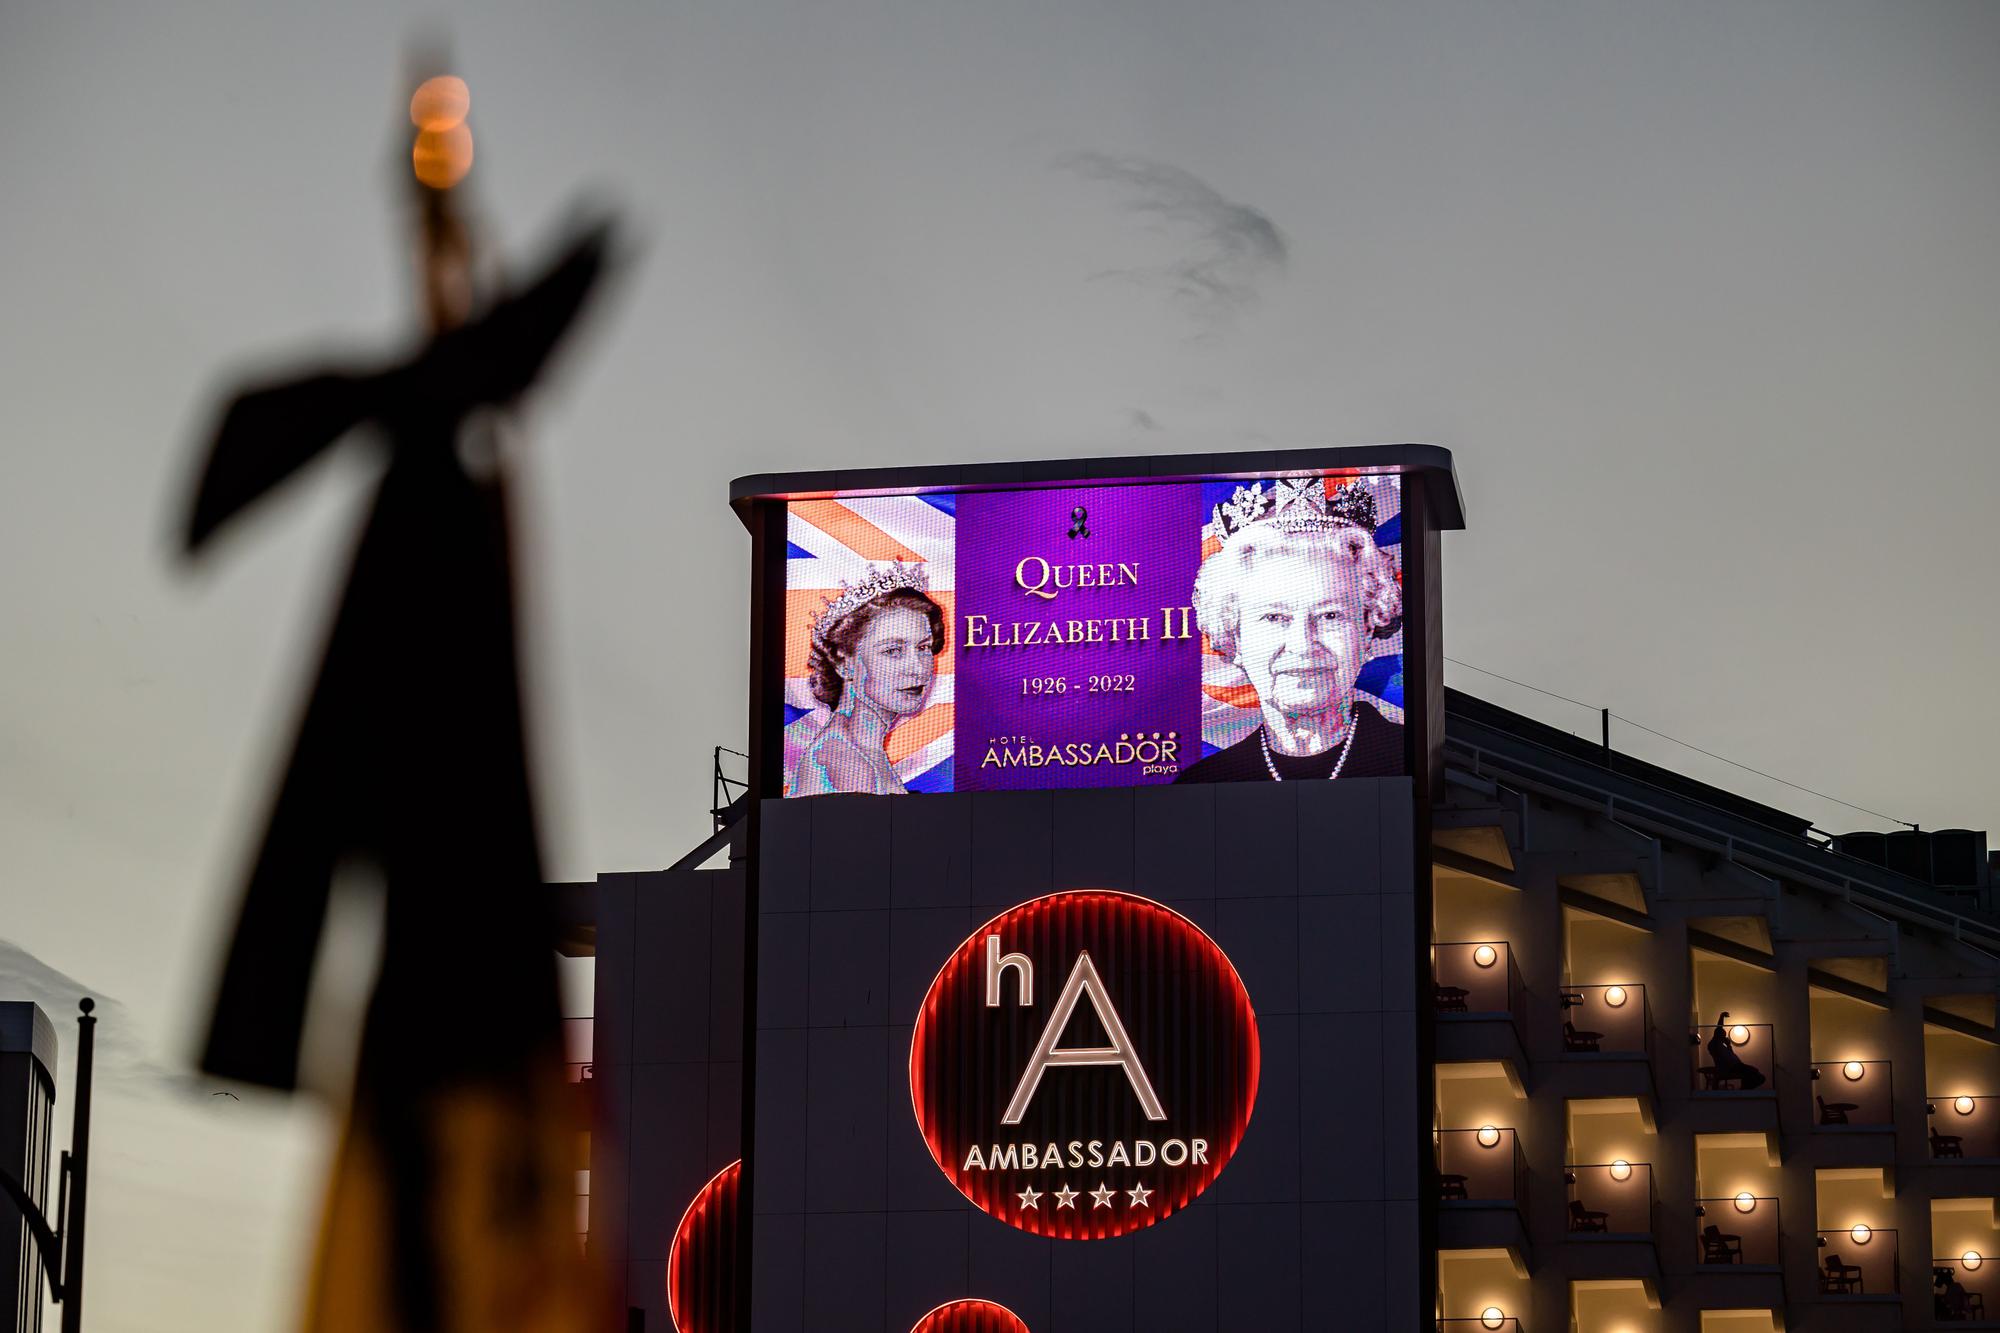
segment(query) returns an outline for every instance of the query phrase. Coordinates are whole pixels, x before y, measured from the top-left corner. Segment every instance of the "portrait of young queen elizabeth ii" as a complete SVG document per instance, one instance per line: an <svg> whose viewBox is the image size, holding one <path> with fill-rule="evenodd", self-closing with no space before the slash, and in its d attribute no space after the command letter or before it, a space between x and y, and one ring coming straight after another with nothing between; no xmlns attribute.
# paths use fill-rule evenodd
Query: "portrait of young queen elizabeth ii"
<svg viewBox="0 0 2000 1333"><path fill-rule="evenodd" d="M892 730L927 707L937 675L937 659L948 643L944 609L928 594L928 578L919 566L897 562L870 569L865 577L846 586L825 607L812 626L807 666L811 694L825 719L808 738L789 775L787 795L804 796L840 792L899 794L907 792L886 751Z"/></svg>
<svg viewBox="0 0 2000 1333"><path fill-rule="evenodd" d="M1404 772L1403 728L1357 694L1356 683L1367 663L1400 626L1402 600L1395 559L1375 544L1375 498L1363 483L1350 481L1329 495L1322 478L1304 477L1240 489L1229 503L1217 506L1211 530L1222 533L1222 545L1200 568L1193 595L1195 617L1213 652L1237 667L1254 691L1259 724L1250 734L1181 771L1175 782L1289 781L1396 775Z"/></svg>

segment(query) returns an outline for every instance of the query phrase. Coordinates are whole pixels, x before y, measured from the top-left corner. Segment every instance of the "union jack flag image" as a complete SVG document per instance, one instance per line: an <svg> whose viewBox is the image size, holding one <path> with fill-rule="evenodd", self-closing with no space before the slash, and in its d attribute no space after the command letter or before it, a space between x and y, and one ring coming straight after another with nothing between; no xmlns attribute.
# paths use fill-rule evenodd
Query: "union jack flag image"
<svg viewBox="0 0 2000 1333"><path fill-rule="evenodd" d="M927 594L944 610L945 642L936 660L936 677L925 708L890 731L886 747L889 760L902 784L911 792L940 792L953 790L954 722L953 670L955 494L936 494L796 500L789 504L784 669L784 753L787 793L803 752L828 721L831 713L811 692L808 667L813 623L846 586L859 583L883 568L899 564L916 566L927 579Z"/></svg>

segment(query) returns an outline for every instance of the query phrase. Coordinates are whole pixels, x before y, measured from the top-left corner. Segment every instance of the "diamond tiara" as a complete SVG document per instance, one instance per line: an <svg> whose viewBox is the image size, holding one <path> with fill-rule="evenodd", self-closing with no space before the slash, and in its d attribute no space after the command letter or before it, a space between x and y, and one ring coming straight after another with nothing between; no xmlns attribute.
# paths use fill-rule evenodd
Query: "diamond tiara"
<svg viewBox="0 0 2000 1333"><path fill-rule="evenodd" d="M843 580L841 591L826 603L812 625L811 636L814 646L824 649L826 636L831 627L857 608L886 593L901 590L910 590L927 593L930 585L928 575L921 565L897 560L885 565L871 565L865 575L852 582Z"/></svg>
<svg viewBox="0 0 2000 1333"><path fill-rule="evenodd" d="M1204 534L1225 539L1252 525L1268 525L1284 533L1329 532L1345 527L1358 527L1372 534L1376 525L1377 510L1374 496L1360 479L1338 485L1329 499L1321 478L1309 475L1274 479L1267 490L1262 482L1237 487L1231 499L1213 507L1211 520Z"/></svg>

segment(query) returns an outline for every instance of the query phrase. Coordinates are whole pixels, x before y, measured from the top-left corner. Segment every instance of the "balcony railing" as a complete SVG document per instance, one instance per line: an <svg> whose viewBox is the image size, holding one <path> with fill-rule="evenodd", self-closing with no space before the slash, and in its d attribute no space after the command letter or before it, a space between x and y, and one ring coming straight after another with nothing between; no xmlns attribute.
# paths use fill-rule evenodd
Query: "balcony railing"
<svg viewBox="0 0 2000 1333"><path fill-rule="evenodd" d="M1495 1329L1503 1333L1523 1333L1524 1327L1516 1317L1503 1315L1498 1317L1485 1316L1450 1318L1441 1318L1436 1321L1437 1333L1492 1333Z"/></svg>
<svg viewBox="0 0 2000 1333"><path fill-rule="evenodd" d="M1650 1237L1654 1230L1656 1197L1650 1163L1616 1161L1606 1164L1570 1165L1565 1168L1568 1191L1567 1232L1572 1236Z"/></svg>
<svg viewBox="0 0 2000 1333"><path fill-rule="evenodd" d="M2000 1097L1961 1094L1948 1096L1932 1095L1927 1098L1929 1151L1933 1160L1987 1159L2000 1157Z"/></svg>
<svg viewBox="0 0 2000 1333"><path fill-rule="evenodd" d="M1899 1290L1896 1231L1858 1224L1842 1229L1817 1232L1818 1288L1821 1298L1894 1294Z"/></svg>
<svg viewBox="0 0 2000 1333"><path fill-rule="evenodd" d="M1721 1046L1717 1048L1717 1034L1714 1028L1694 1028L1691 1035L1695 1090L1703 1092L1741 1092L1769 1089L1774 1069L1775 1040L1772 1025L1730 1023L1721 1034Z"/></svg>
<svg viewBox="0 0 2000 1333"><path fill-rule="evenodd" d="M1436 1130L1435 1139L1440 1201L1489 1202L1512 1201L1518 1204L1526 1202L1525 1161L1515 1129L1489 1126L1474 1130Z"/></svg>
<svg viewBox="0 0 2000 1333"><path fill-rule="evenodd" d="M592 1067L594 1036L594 1019L589 1017L565 1018L561 1020L566 1078L570 1082L589 1080L592 1076Z"/></svg>
<svg viewBox="0 0 2000 1333"><path fill-rule="evenodd" d="M1873 1060L1815 1062L1811 1065L1816 1128L1885 1126L1893 1124L1892 1062Z"/></svg>
<svg viewBox="0 0 2000 1333"><path fill-rule="evenodd" d="M1444 1015L1510 1015L1519 1026L1525 991L1510 947L1505 941L1477 941L1433 944L1433 1001L1435 1012Z"/></svg>
<svg viewBox="0 0 2000 1333"><path fill-rule="evenodd" d="M1565 985L1561 991L1564 1054L1633 1054L1650 1055L1652 1027L1645 986L1634 983L1591 985Z"/></svg>
<svg viewBox="0 0 2000 1333"><path fill-rule="evenodd" d="M2000 1295L2000 1258L1989 1258L1974 1251L1958 1256L1933 1259L1932 1284L1935 1320L1939 1322L1963 1322L1995 1318L1993 1298Z"/></svg>
<svg viewBox="0 0 2000 1333"><path fill-rule="evenodd" d="M1781 1264L1779 1200L1774 1197L1758 1196L1746 1191L1732 1197L1704 1198L1697 1201L1698 1262L1703 1265L1777 1265Z"/></svg>

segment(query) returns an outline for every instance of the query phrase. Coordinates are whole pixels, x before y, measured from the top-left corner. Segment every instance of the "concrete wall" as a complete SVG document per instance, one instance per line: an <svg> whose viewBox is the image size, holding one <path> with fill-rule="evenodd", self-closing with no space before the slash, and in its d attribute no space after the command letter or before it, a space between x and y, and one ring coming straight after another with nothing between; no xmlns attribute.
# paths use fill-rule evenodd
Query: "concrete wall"
<svg viewBox="0 0 2000 1333"><path fill-rule="evenodd" d="M975 1295L1008 1305L1037 1333L1130 1333L1162 1329L1248 1333L1334 1328L1413 1328L1422 1324L1418 1204L1429 1126L1421 1110L1416 1028L1420 939L1412 866L1412 784L1401 780L767 801L760 810L753 1162L753 1333L903 1333L938 1302ZM916 1011L939 965L984 919L1055 889L1123 889L1165 902L1206 930L1233 960L1258 1014L1264 1063L1258 1101L1244 1143L1214 1185L1186 1211L1133 1235L1086 1243L1035 1238L984 1215L963 1199L929 1158L910 1109L906 1061Z"/></svg>

